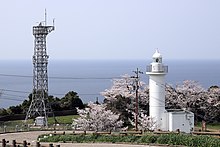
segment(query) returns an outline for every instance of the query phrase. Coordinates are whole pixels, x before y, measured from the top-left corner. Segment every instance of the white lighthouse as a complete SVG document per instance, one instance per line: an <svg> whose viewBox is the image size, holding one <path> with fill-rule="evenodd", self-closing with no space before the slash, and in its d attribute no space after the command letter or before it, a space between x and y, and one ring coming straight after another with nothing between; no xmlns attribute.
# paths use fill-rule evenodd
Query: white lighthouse
<svg viewBox="0 0 220 147"><path fill-rule="evenodd" d="M162 62L162 56L157 49L153 56L153 62L147 68L147 72L145 73L149 75L149 89L150 87L149 94L150 97L149 102L149 109L150 115L156 123L154 127L155 129L159 129L164 130L166 127L164 123L163 123L165 120L166 119L164 115L166 111L165 108L165 75L167 74L168 70L168 66L164 66Z"/></svg>
<svg viewBox="0 0 220 147"><path fill-rule="evenodd" d="M147 68L146 74L149 75L149 106L150 116L153 120L154 124L153 128L154 130L171 131L175 131L177 130L188 133L192 132L194 128L194 115L192 112L182 109L171 109L166 110L165 107L165 76L168 72L168 66L164 66L162 62L162 55L156 49L156 51L153 55L153 61Z"/></svg>

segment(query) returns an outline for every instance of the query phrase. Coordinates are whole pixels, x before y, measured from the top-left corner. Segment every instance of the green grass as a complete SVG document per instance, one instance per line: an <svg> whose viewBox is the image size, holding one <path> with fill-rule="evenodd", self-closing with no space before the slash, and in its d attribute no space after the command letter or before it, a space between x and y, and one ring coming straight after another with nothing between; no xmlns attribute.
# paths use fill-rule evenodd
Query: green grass
<svg viewBox="0 0 220 147"><path fill-rule="evenodd" d="M3 128L5 126L7 126L8 129L14 130L14 129L16 125L21 126L24 124L24 120L14 120L16 121L12 121L0 122L0 127ZM79 116L77 115L70 115L66 116L59 116L55 118L57 119L58 123L63 124L72 124L73 120L73 118L77 118ZM49 117L48 120L48 125L50 125L54 124L54 119L53 117ZM33 119L29 119L28 121L27 119L27 124L33 124L34 122L34 120Z"/></svg>
<svg viewBox="0 0 220 147"><path fill-rule="evenodd" d="M11 127L15 127L16 125L20 126L24 124L24 120L13 120L15 121L11 121L1 122L0 125L1 127L6 126ZM27 121L28 125L29 124L33 123L33 121L34 120L30 119L28 120Z"/></svg>
<svg viewBox="0 0 220 147"><path fill-rule="evenodd" d="M6 132L15 132L16 130L19 131L37 130L42 129L40 128L28 128L25 126L24 125L24 120L14 120L16 121L12 121L0 122L0 133L5 131L4 126L6 126ZM73 121L73 118L77 118L79 116L77 115L70 115L68 116L60 116L56 117L57 120L60 125L55 128L58 129L63 129L67 130L68 129L72 129L71 125ZM53 117L49 117L48 120L48 124L49 128L53 128L54 130L54 124L53 126L54 122L55 122ZM33 119L29 119L28 121L27 119L27 124L33 124L34 122L34 120Z"/></svg>
<svg viewBox="0 0 220 147"><path fill-rule="evenodd" d="M220 129L220 123L214 123L210 124L206 124L206 126L207 130L214 131L219 131ZM202 124L203 123L199 122L194 126L198 129L202 129Z"/></svg>
<svg viewBox="0 0 220 147"><path fill-rule="evenodd" d="M74 119L80 117L77 115L70 115L66 116L60 116L56 117L56 120L59 122L57 123L64 124L72 124L73 120ZM54 124L54 119L55 118L52 117L48 118L48 124Z"/></svg>
<svg viewBox="0 0 220 147"><path fill-rule="evenodd" d="M208 123L207 128L210 129L220 130L220 123L215 123L213 124L209 124Z"/></svg>

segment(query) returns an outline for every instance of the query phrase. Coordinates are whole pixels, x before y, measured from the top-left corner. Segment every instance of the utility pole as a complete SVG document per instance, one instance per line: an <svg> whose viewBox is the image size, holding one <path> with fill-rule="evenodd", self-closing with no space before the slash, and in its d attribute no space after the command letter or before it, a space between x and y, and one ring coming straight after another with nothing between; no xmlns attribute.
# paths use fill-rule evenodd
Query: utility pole
<svg viewBox="0 0 220 147"><path fill-rule="evenodd" d="M138 67L136 71L132 71L137 75L130 77L135 79L135 87L134 85L135 89L135 97L136 95L135 100L135 128L137 132L138 130L138 115L139 111L138 113L139 101L139 96L138 92L139 88L139 76L140 78L139 74L143 74L143 72L139 71Z"/></svg>

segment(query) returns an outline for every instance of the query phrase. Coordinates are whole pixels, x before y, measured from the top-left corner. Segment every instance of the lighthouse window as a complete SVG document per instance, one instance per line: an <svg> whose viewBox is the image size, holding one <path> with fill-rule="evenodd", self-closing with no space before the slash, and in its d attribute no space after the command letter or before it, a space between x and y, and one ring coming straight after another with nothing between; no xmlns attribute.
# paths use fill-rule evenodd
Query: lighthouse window
<svg viewBox="0 0 220 147"><path fill-rule="evenodd" d="M159 62L159 60L160 59L156 58L156 62Z"/></svg>

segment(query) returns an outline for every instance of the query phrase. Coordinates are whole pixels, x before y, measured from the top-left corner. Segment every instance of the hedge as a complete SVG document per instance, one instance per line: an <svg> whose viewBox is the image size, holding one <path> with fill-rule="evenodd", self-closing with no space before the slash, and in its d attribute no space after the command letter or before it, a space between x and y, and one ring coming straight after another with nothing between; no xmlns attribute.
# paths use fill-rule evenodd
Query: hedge
<svg viewBox="0 0 220 147"><path fill-rule="evenodd" d="M219 147L220 145L220 139L209 136L195 136L187 134L163 134L159 135L151 134L141 135L143 136L129 135L124 136L122 135L102 135L98 134L82 135L84 134L78 135L71 134L67 134L65 135L43 135L39 136L39 141L44 142L66 142L85 143L94 142L101 143L99 142L110 143L122 143L143 144L159 144L180 145L186 146L209 147Z"/></svg>

